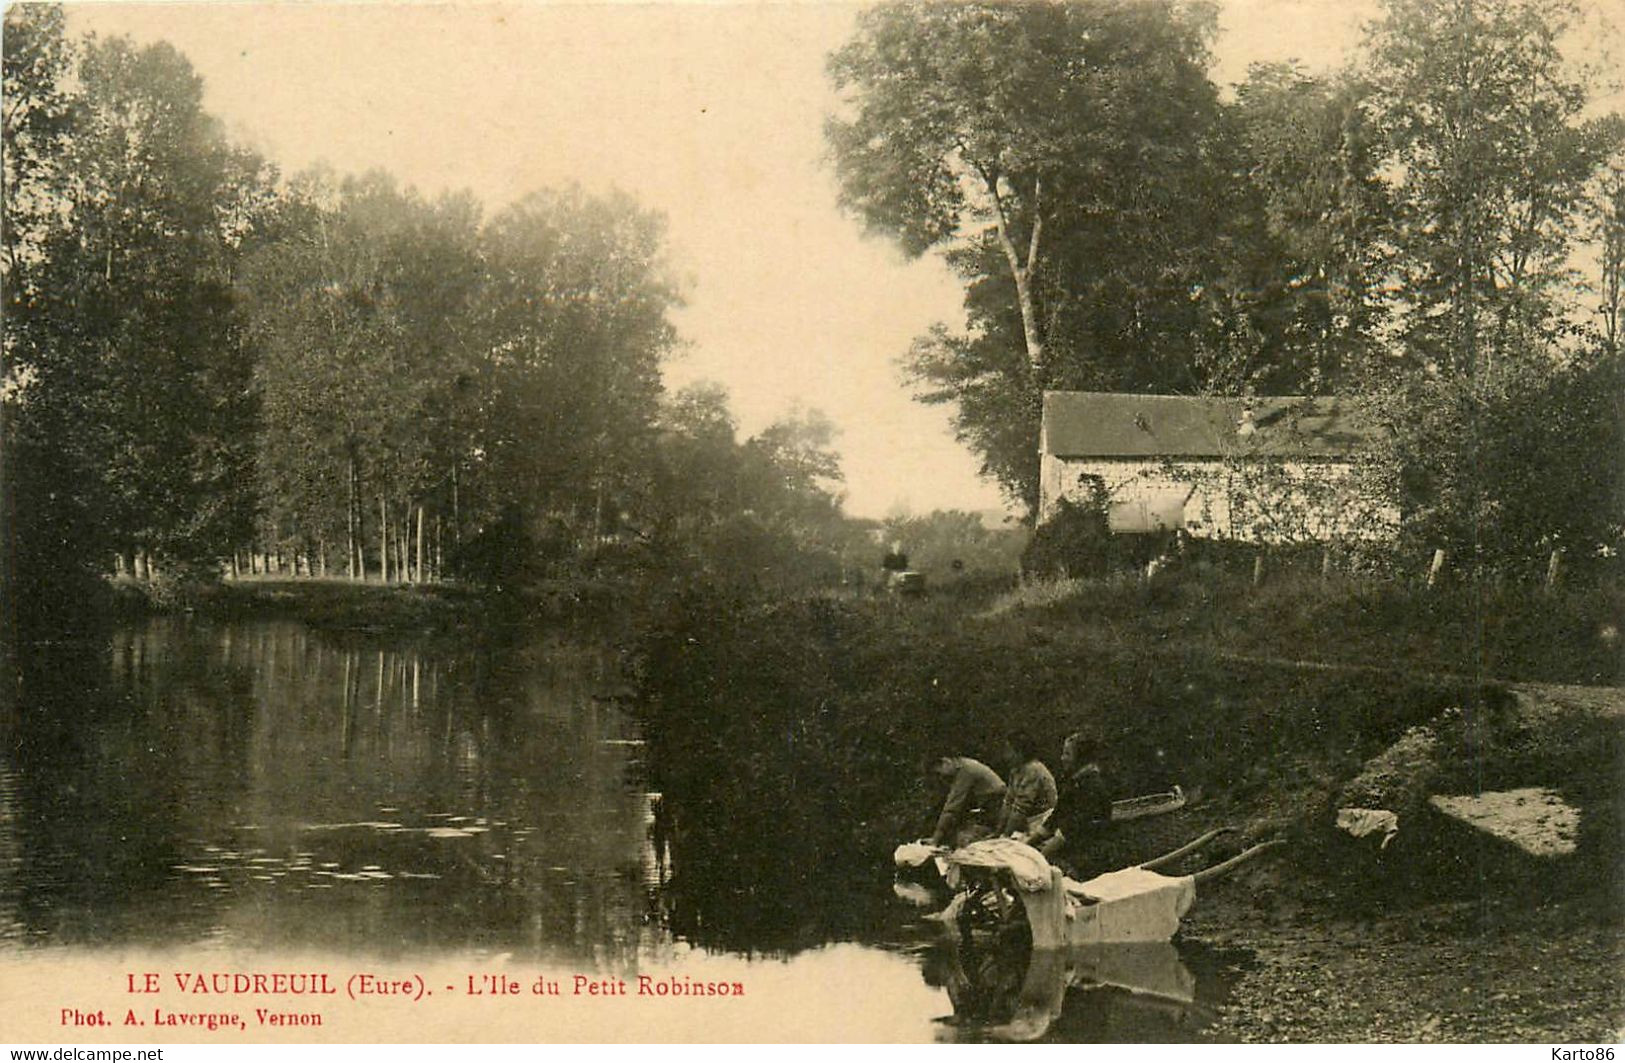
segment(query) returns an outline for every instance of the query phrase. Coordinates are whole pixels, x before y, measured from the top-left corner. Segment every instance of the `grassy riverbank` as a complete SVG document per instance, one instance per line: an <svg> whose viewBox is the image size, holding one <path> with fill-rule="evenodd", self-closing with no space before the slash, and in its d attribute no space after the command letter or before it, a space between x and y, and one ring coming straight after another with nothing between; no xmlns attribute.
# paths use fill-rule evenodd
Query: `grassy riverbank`
<svg viewBox="0 0 1625 1063"><path fill-rule="evenodd" d="M870 931L892 918L875 883L888 881L890 847L926 831L934 796L915 768L923 751L945 748L990 757L999 736L1019 726L1053 749L1074 728L1103 736L1116 786L1125 795L1181 784L1194 795L1187 811L1126 827L1108 844L1107 863L1130 864L1222 823L1240 827L1232 848L1266 838L1287 838L1291 854L1205 892L1188 933L1257 953L1218 1032L1237 1039L1590 1039L1621 1025L1618 982L1620 936L1619 691L1602 692L1603 707L1534 695L1520 680L1586 682L1617 679L1620 596L1343 587L1121 581L1005 598L812 599L768 605L695 601L666 617L643 656L646 732L676 831L680 928L699 937L797 943ZM1577 854L1544 864L1461 835L1407 804L1400 840L1383 852L1331 829L1344 790L1403 736L1428 735L1428 758L1399 764L1394 794L1471 792L1476 786L1546 786L1562 792L1586 817ZM1554 987L1528 962L1540 938L1575 962L1562 976L1568 1005L1520 1006ZM1314 955L1322 997L1296 994L1294 966ZM1459 990L1480 974L1497 980L1493 1002ZM1383 994L1364 994L1356 980L1379 977L1385 962L1393 974ZM1409 933L1415 952L1385 959Z"/></svg>
<svg viewBox="0 0 1625 1063"><path fill-rule="evenodd" d="M114 614L126 616L179 611L221 619L277 618L297 620L319 628L350 629L403 634L444 633L507 626L605 618L624 611L631 594L629 587L605 580L540 581L519 591L495 591L463 583L386 584L331 578L248 578L179 586L118 581L112 584Z"/></svg>
<svg viewBox="0 0 1625 1063"><path fill-rule="evenodd" d="M325 581L233 580L188 601L155 603L218 617L291 617L322 627L450 636L597 615L643 631L636 666L651 788L662 790L676 876L668 899L675 928L695 940L758 951L894 933L899 914L888 892L891 847L928 829L936 795L916 768L926 750L962 751L992 759L999 737L1019 726L1054 750L1065 733L1082 727L1104 738L1115 788L1124 795L1183 785L1193 799L1181 813L1127 825L1103 845L1102 864L1129 865L1221 824L1239 828L1220 856L1267 837L1289 840L1285 854L1205 890L1185 924L1188 937L1252 955L1213 1033L1234 1040L1602 1040L1625 1025L1620 993L1625 919L1620 890L1625 694L1617 684L1625 601L1618 592L1490 591L1306 579L1265 582L1211 574L1019 588L971 578L912 600L855 592L772 600L681 585L558 583L503 597L451 585L410 587ZM1577 853L1539 861L1455 827L1427 809L1426 795L1530 786L1554 789L1583 813ZM1335 809L1351 802L1398 811L1402 830L1386 850L1334 831Z"/></svg>

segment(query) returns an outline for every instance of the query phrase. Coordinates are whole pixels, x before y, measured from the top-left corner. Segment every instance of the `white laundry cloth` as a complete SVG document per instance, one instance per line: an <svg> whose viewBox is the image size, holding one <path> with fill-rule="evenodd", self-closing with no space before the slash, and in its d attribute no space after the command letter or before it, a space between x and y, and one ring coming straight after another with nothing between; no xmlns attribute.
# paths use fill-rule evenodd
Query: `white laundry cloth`
<svg viewBox="0 0 1625 1063"><path fill-rule="evenodd" d="M1040 852L1024 843L1011 838L993 838L975 842L954 851L946 858L953 869L968 867L1008 870L1020 888L1028 892L1036 892L1047 888L1051 881L1050 864ZM950 875L950 885L957 886L956 876Z"/></svg>
<svg viewBox="0 0 1625 1063"><path fill-rule="evenodd" d="M1097 876L1083 883L1067 880L1067 942L1077 945L1117 942L1150 942L1170 940L1179 927L1180 918L1190 909L1195 897L1195 884L1192 876L1168 877L1137 868L1130 868Z"/></svg>
<svg viewBox="0 0 1625 1063"><path fill-rule="evenodd" d="M900 867L919 867L932 857L942 854L943 849L923 841L902 843L894 850L894 864Z"/></svg>
<svg viewBox="0 0 1625 1063"><path fill-rule="evenodd" d="M1385 848L1399 831L1397 814L1389 810L1354 808L1342 808L1337 812L1336 827L1356 838L1362 838L1379 831L1383 832L1383 837L1379 848Z"/></svg>

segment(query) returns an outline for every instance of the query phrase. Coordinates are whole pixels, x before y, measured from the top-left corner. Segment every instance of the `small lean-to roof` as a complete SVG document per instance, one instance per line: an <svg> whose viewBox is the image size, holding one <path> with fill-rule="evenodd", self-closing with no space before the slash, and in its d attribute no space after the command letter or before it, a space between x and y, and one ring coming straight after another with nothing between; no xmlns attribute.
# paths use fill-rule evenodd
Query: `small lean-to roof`
<svg viewBox="0 0 1625 1063"><path fill-rule="evenodd" d="M1045 454L1063 458L1218 457L1249 456L1331 458L1349 458L1374 435L1352 401L1343 398L1265 397L1251 399L1056 391L1044 394L1041 448ZM1245 436L1237 430L1249 405L1255 430Z"/></svg>

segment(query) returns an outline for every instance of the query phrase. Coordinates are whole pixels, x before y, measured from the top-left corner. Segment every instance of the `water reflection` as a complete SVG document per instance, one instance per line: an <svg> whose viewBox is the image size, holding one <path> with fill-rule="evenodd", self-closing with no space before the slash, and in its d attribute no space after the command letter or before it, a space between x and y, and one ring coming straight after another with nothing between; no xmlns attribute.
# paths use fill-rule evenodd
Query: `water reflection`
<svg viewBox="0 0 1625 1063"><path fill-rule="evenodd" d="M543 637L517 644L419 645L319 634L293 622L215 624L174 617L119 631L108 642L42 648L28 661L20 702L0 715L0 951L15 955L84 947L214 949L392 957L423 954L488 957L494 968L717 973L748 980L754 994L802 1002L752 1036L787 1039L982 1040L1021 1033L1000 1027L1016 1015L970 1014L930 924L907 924L889 896L889 868L850 857L858 834L845 801L824 801L813 780L741 780L742 737L696 726L716 747L705 757L677 744L674 797L651 792L645 736L621 706L622 666L614 648ZM1189 1040L1206 1021L1217 982L1191 966L1189 950L1148 964L1069 958L1059 969L1019 966L1014 981L1047 1040ZM805 821L786 819L784 793L813 795ZM1146 992L1146 970L1161 971L1157 984L1179 992Z"/></svg>
<svg viewBox="0 0 1625 1063"><path fill-rule="evenodd" d="M1166 942L1101 945L1041 950L1007 950L995 955L964 955L959 935L945 932L927 955L923 968L927 982L943 986L953 1005L953 1017L944 1024L953 1028L953 1039L977 1040L1081 1042L1188 1042L1202 1039L1202 1031L1212 1023L1233 979L1235 958L1188 946L1182 949Z"/></svg>
<svg viewBox="0 0 1625 1063"><path fill-rule="evenodd" d="M215 626L173 618L118 632L99 661L80 648L56 668L34 667L16 722L18 759L0 775L0 851L8 870L0 897L0 936L39 944L215 942L252 947L316 945L389 953L419 946L519 949L611 964L632 962L646 921L641 871L648 800L635 789L636 728L605 695L620 683L613 654L564 642L449 650L333 642L292 623Z"/></svg>

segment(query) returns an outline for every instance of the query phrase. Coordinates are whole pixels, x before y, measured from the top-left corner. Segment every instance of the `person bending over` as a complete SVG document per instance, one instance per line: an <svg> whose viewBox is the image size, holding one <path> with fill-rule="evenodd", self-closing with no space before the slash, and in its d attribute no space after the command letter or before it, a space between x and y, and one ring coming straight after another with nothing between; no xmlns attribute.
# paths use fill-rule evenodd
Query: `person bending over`
<svg viewBox="0 0 1625 1063"><path fill-rule="evenodd" d="M936 775L950 780L947 796L943 803L931 841L935 845L961 846L994 833L1006 790L1005 783L995 771L980 761L966 756L936 756L928 759L928 770Z"/></svg>

